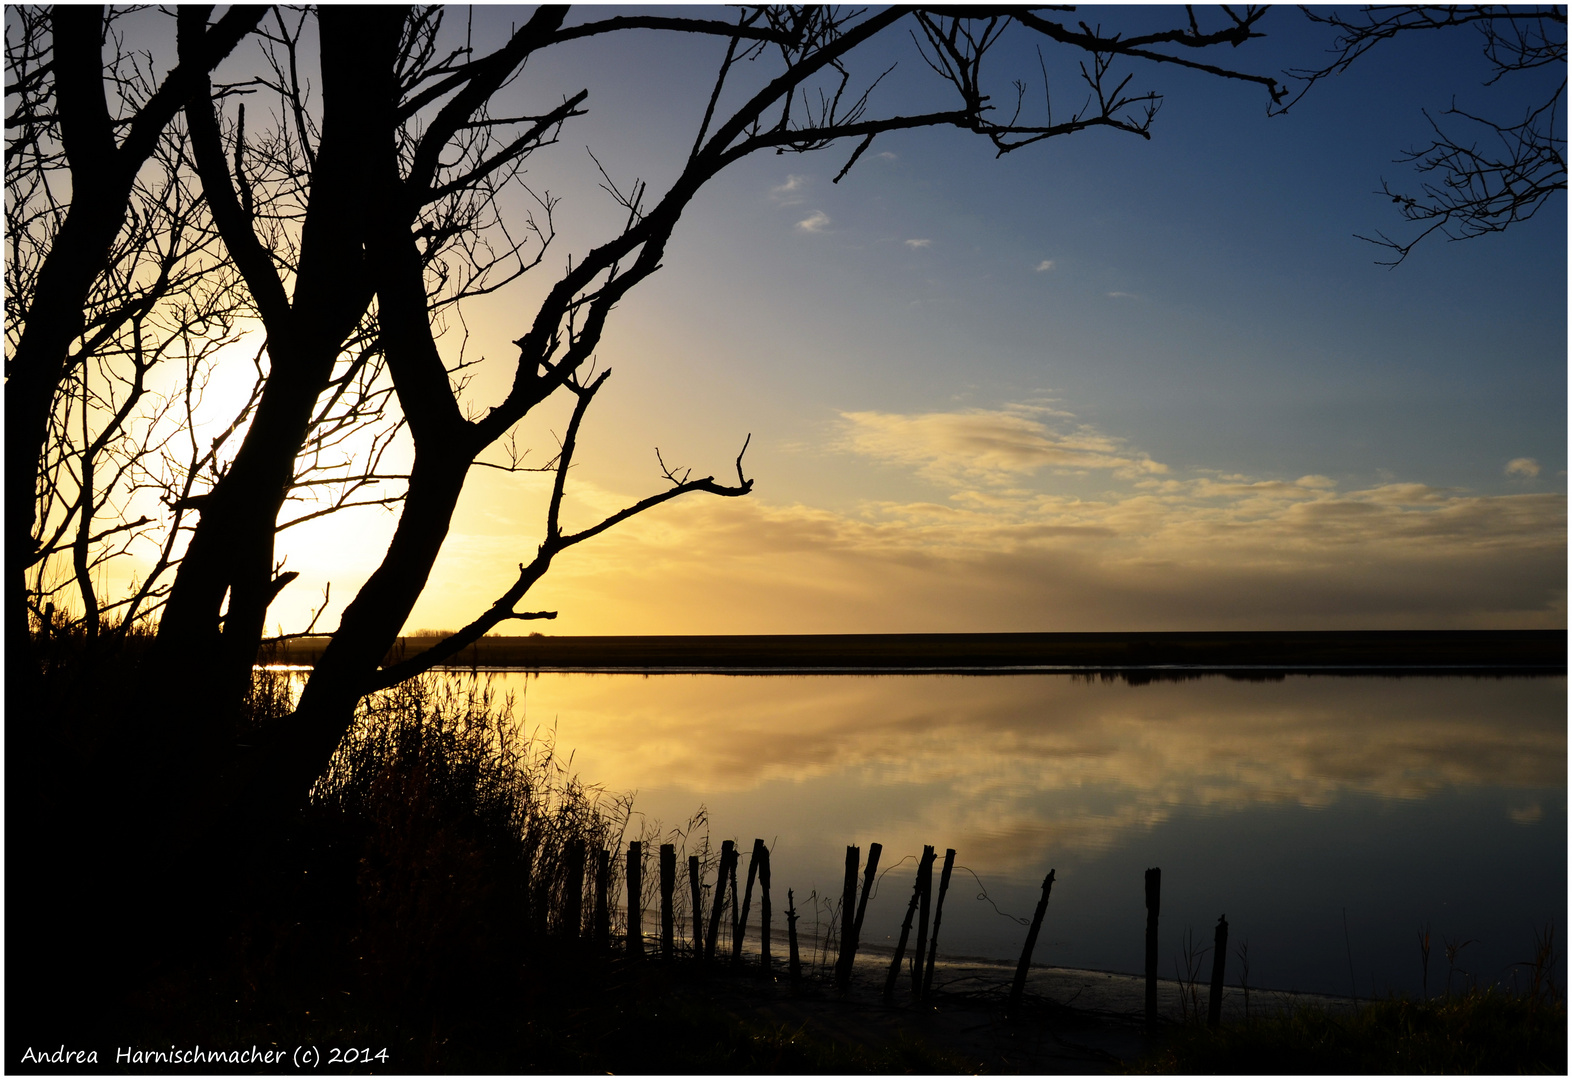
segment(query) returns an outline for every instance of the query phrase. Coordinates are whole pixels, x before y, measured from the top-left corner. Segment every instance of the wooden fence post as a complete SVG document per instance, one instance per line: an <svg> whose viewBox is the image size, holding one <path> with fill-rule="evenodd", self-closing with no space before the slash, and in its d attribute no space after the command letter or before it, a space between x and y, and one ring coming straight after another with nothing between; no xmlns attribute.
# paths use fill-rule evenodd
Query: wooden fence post
<svg viewBox="0 0 1572 1080"><path fill-rule="evenodd" d="M543 864L544 858L543 853L538 853L533 883L533 897L531 905L534 931L537 936L544 937L547 931L548 921L550 874Z"/></svg>
<svg viewBox="0 0 1572 1080"><path fill-rule="evenodd" d="M644 950L642 927L642 841L631 841L627 855L627 952L630 957L642 957Z"/></svg>
<svg viewBox="0 0 1572 1080"><path fill-rule="evenodd" d="M900 932L897 945L888 974L884 992L885 1000L893 999L894 992L915 914L920 901L921 891L921 873L919 868L917 880L904 919Z"/></svg>
<svg viewBox="0 0 1572 1080"><path fill-rule="evenodd" d="M760 844L761 861L759 875L761 894L761 965L763 974L767 979L771 973L771 923L772 917L770 899L770 854L768 848Z"/></svg>
<svg viewBox="0 0 1572 1080"><path fill-rule="evenodd" d="M868 860L863 875L863 882L856 913L852 928L852 938L849 952L848 971L855 960L855 956L860 944L860 939L866 908L875 878L876 871L882 851L882 845L878 843L870 843Z"/></svg>
<svg viewBox="0 0 1572 1080"><path fill-rule="evenodd" d="M793 891L788 888L788 907L786 916L788 925L789 967L789 976L793 986L799 985L801 976L797 931L796 925L799 916L795 908Z"/></svg>
<svg viewBox="0 0 1572 1080"><path fill-rule="evenodd" d="M856 896L856 882L859 860L859 848L854 845L846 847L845 872L842 897L840 954L837 962L835 975L837 985L844 987L848 985L855 944L854 907Z"/></svg>
<svg viewBox="0 0 1572 1080"><path fill-rule="evenodd" d="M573 840L566 850L566 867L561 928L565 936L571 939L580 938L582 931L582 914L586 850L581 840Z"/></svg>
<svg viewBox="0 0 1572 1080"><path fill-rule="evenodd" d="M702 890L700 875L700 861L698 855L691 855L688 862L693 930L692 954L696 960L703 955L703 943Z"/></svg>
<svg viewBox="0 0 1572 1080"><path fill-rule="evenodd" d="M740 918L739 892L737 881L737 868L740 861L740 852L734 847L730 857L728 878L729 882L729 903L731 915L731 929L734 941L737 935Z"/></svg>
<svg viewBox="0 0 1572 1080"><path fill-rule="evenodd" d="M1149 1029L1155 1029L1157 1022L1158 929L1160 908L1161 874L1160 868L1150 868L1145 871L1145 895L1147 914L1145 949L1145 1020Z"/></svg>
<svg viewBox="0 0 1572 1080"><path fill-rule="evenodd" d="M1017 969L1010 996L1010 1008L1018 1008L1022 1000L1034 949L1049 902L1052 887L1055 877L1055 870L1051 868L1043 882L1041 896L1035 909Z"/></svg>
<svg viewBox="0 0 1572 1080"><path fill-rule="evenodd" d="M1224 980L1228 934L1228 926L1225 915L1221 915L1214 933L1214 958L1208 1010L1208 1027L1215 1032L1220 1027L1222 997Z"/></svg>
<svg viewBox="0 0 1572 1080"><path fill-rule="evenodd" d="M750 910L753 889L760 867L761 858L760 853L764 846L763 839L756 838L753 845L747 877L738 919L734 927L733 948L732 960L735 965L742 964L742 948L746 931L746 921Z"/></svg>
<svg viewBox="0 0 1572 1080"><path fill-rule="evenodd" d="M734 841L724 840L722 845L709 928L705 941L705 959L707 963L713 962L720 929L720 921L725 899L725 886L730 862L733 856Z"/></svg>
<svg viewBox="0 0 1572 1080"><path fill-rule="evenodd" d="M920 904L917 936L912 967L912 996L918 1000L921 996L926 953L929 921L931 910L932 870L936 855L934 846L925 844L918 870L918 887L920 894Z"/></svg>
<svg viewBox="0 0 1572 1080"><path fill-rule="evenodd" d="M609 948L609 926L610 922L609 907L610 851L603 848L598 854L596 869L594 908L594 941L597 948L604 950Z"/></svg>
<svg viewBox="0 0 1572 1080"><path fill-rule="evenodd" d="M522 893L523 903L522 920L527 935L533 936L535 932L536 918L534 903L535 899L534 868L534 843L532 839L527 841L521 861Z"/></svg>
<svg viewBox="0 0 1572 1080"><path fill-rule="evenodd" d="M932 935L930 939L922 989L922 999L927 1000L931 991L944 898L950 881L956 855L955 849L947 849L942 869L938 894L935 904Z"/></svg>
<svg viewBox="0 0 1572 1080"><path fill-rule="evenodd" d="M662 844L659 850L661 909L661 956L663 961L671 961L674 950L674 896L676 876L676 856L674 844Z"/></svg>

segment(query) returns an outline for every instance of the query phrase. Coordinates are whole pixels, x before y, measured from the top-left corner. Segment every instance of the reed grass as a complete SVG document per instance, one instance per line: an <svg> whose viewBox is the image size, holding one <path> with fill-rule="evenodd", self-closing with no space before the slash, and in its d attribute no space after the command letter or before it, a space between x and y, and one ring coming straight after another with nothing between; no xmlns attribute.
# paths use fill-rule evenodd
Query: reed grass
<svg viewBox="0 0 1572 1080"><path fill-rule="evenodd" d="M1499 1074L1508 1073L1565 1074L1567 1067L1567 1018L1564 1000L1537 1001L1530 995L1486 989L1422 1000L1398 998L1364 1002L1357 1011L1335 1012L1316 1006L1302 1006L1236 1023L1226 1023L1215 1033L1197 1024L1177 1026L1159 1047L1140 1061L1132 1071L1156 1073L1376 1074L1434 1073Z"/></svg>
<svg viewBox="0 0 1572 1080"><path fill-rule="evenodd" d="M1194 971L1198 966L1194 944L1187 935L1184 957L1192 977L1179 979L1185 1021L1171 1028L1164 1039L1137 1063L1133 1071L1168 1073L1565 1073L1567 1069L1567 1019L1565 998L1552 979L1556 956L1553 926L1534 930L1532 955L1512 966L1510 982L1452 992L1459 954L1469 942L1459 937L1445 939L1448 964L1448 988L1438 996L1357 1001L1354 1008L1334 1010L1314 1005L1300 1005L1252 1016L1246 1008L1245 1018L1211 1031L1201 1024ZM1432 938L1427 925L1417 932L1423 982L1427 985Z"/></svg>

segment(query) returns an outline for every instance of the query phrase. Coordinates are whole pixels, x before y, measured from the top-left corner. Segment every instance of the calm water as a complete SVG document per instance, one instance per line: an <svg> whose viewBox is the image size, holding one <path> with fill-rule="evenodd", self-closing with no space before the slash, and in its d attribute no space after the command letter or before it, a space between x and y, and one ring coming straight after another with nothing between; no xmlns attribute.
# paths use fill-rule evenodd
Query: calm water
<svg viewBox="0 0 1572 1080"><path fill-rule="evenodd" d="M1352 980L1360 995L1421 988L1419 928L1433 931L1429 989L1446 983L1445 938L1461 942L1454 980L1510 978L1510 965L1531 955L1534 928L1554 925L1563 986L1567 903L1567 702L1565 677L1527 679L1290 677L1275 683L1214 678L1139 686L1055 676L960 677L494 675L499 688L513 693L527 728L551 731L583 780L636 793L635 809L666 832L706 805L712 839L763 837L772 847L776 934L784 936L785 890L837 894L846 844L883 843L882 869L912 856L885 878L870 908L863 940L894 942L922 844L957 848L960 870L945 904L942 951L949 954L1013 959L1025 932L1001 913L1029 916L1047 868L1058 877L1036 956L1038 962L1128 972L1141 971L1144 924L1143 870L1163 867L1162 969L1170 977L1187 928L1209 945L1216 918L1226 912L1234 946L1248 941L1251 984L1347 994Z"/></svg>

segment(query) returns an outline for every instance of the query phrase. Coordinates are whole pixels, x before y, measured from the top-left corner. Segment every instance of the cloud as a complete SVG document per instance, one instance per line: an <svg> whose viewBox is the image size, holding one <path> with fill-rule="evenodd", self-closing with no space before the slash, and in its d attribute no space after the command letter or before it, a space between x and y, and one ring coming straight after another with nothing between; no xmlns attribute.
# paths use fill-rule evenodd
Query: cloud
<svg viewBox="0 0 1572 1080"><path fill-rule="evenodd" d="M908 239L904 241L905 245L915 250L929 248L932 244L932 240L927 238L919 239Z"/></svg>
<svg viewBox="0 0 1572 1080"><path fill-rule="evenodd" d="M1108 298L1125 298L1132 299L1137 298L1137 294L1124 291L1110 291L1105 294Z"/></svg>
<svg viewBox="0 0 1572 1080"><path fill-rule="evenodd" d="M1567 614L1567 495L1557 491L1493 495L1402 481L1350 487L1314 473L1294 479L1166 469L1139 448L1040 404L911 414L848 412L830 449L911 471L939 487L919 500L876 499L842 509L770 504L767 480L746 500L691 497L639 516L563 556L528 599L528 607L563 611L553 633L782 633L1341 629L1565 627ZM450 535L412 625L462 625L495 600L539 538L499 529L473 509L495 503L495 492L479 483L463 526ZM591 522L635 501L639 494L599 487L586 475L569 485L569 522ZM1065 489L1066 474L1093 478L1094 493ZM513 516L526 523L536 516L526 507Z"/></svg>
<svg viewBox="0 0 1572 1080"><path fill-rule="evenodd" d="M1532 825L1542 820L1544 815L1543 807L1536 801L1522 807L1509 809L1509 818L1515 823L1522 825Z"/></svg>
<svg viewBox="0 0 1572 1080"><path fill-rule="evenodd" d="M1050 259L1043 260L1034 267L1034 271L1039 273L1052 270L1055 266L1055 261Z"/></svg>
<svg viewBox="0 0 1572 1080"><path fill-rule="evenodd" d="M1507 464L1503 473L1508 476L1518 476L1526 479L1537 477L1540 471L1540 467L1536 460L1532 458L1523 457L1514 459Z"/></svg>
<svg viewBox="0 0 1572 1080"><path fill-rule="evenodd" d="M1062 416L1040 406L1014 405L1002 410L969 409L957 412L904 415L874 412L841 413L844 429L840 448L884 462L914 467L921 475L942 483L973 482L1000 484L1047 469L1061 472L1108 468L1123 476L1161 474L1166 467L1083 425L1068 433L1049 427L1046 420Z"/></svg>
<svg viewBox="0 0 1572 1080"><path fill-rule="evenodd" d="M809 233L821 233L829 226L831 220L827 214L822 211L815 211L808 217L798 222L796 228L801 231Z"/></svg>
<svg viewBox="0 0 1572 1080"><path fill-rule="evenodd" d="M692 498L643 515L563 557L530 596L529 607L563 611L553 633L767 633L1559 627L1566 621L1566 497L1560 493L1448 497L1433 505L1395 505L1375 489L1226 496L1182 479L1172 493L1123 492L1087 499L1045 491L921 502L871 502L845 512L748 500ZM451 537L443 551L452 588L431 590L413 620L421 625L455 624L483 609L515 575L523 544L510 538ZM436 605L456 602L465 591L463 610L445 618Z"/></svg>
<svg viewBox="0 0 1572 1080"><path fill-rule="evenodd" d="M803 194L809 179L802 175L790 174L784 183L771 188L769 193L771 199L779 204L788 206L801 204L803 200Z"/></svg>
<svg viewBox="0 0 1572 1080"><path fill-rule="evenodd" d="M892 152L885 151L875 155L877 158L888 161L893 161L898 159L898 155Z"/></svg>

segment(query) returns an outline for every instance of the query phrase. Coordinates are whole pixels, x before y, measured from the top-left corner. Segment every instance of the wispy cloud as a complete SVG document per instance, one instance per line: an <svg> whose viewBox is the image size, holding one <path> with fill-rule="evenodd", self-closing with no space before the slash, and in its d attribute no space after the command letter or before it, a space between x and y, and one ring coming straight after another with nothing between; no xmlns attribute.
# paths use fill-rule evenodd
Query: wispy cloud
<svg viewBox="0 0 1572 1080"><path fill-rule="evenodd" d="M1045 259L1038 263L1034 268L1034 272L1040 273L1053 270L1055 266L1055 261L1050 259Z"/></svg>
<svg viewBox="0 0 1572 1080"><path fill-rule="evenodd" d="M770 189L770 198L778 204L788 206L801 204L804 200L804 195L808 180L806 176L795 174L789 174L785 182Z"/></svg>
<svg viewBox="0 0 1572 1080"><path fill-rule="evenodd" d="M824 211L814 211L810 216L797 222L796 228L801 231L809 233L821 233L832 223L829 217Z"/></svg>
<svg viewBox="0 0 1572 1080"><path fill-rule="evenodd" d="M531 593L530 606L563 610L557 633L772 633L1020 630L1465 628L1566 626L1567 495L1559 491L1488 495L1400 480L1350 488L1317 473L1291 479L1168 469L1125 440L1093 429L1043 404L911 414L844 413L836 449L922 474L939 489L920 501L872 499L849 509L769 504L766 483L748 500L691 499L640 516L577 550ZM490 527L478 522L450 536L437 571L444 588L430 590L413 617L419 625L457 625L489 605L534 541L476 531ZM569 487L569 520L592 521L631 503L639 493L609 491L582 477ZM1079 474L1075 494L1066 490L1063 474Z"/></svg>
<svg viewBox="0 0 1572 1080"><path fill-rule="evenodd" d="M1532 458L1522 457L1511 460L1504 469L1504 474L1510 477L1534 478L1540 474L1540 467L1537 461Z"/></svg>
<svg viewBox="0 0 1572 1080"><path fill-rule="evenodd" d="M945 501L867 503L851 513L749 500L698 500L680 503L626 523L554 570L530 604L564 611L555 633L721 633L1189 629L1465 628L1563 626L1566 618L1566 497L1560 494L1446 495L1435 502L1396 502L1381 488L1342 491L1285 484L1226 493L1202 481L1180 481L1174 490L1113 492L1091 499L1042 492L992 493L964 488ZM490 579L509 580L519 556L516 540L496 553Z"/></svg>
<svg viewBox="0 0 1572 1080"><path fill-rule="evenodd" d="M1108 298L1123 299L1132 299L1137 298L1137 294L1125 291L1110 291L1105 294Z"/></svg>
<svg viewBox="0 0 1572 1080"><path fill-rule="evenodd" d="M902 415L876 412L841 413L844 429L841 448L881 461L915 467L920 474L935 481L1000 484L1047 469L1061 472L1106 469L1127 477L1165 473L1167 467L1082 424L1066 432L1048 424L1064 416L1041 406L1013 405L1001 410L970 409L957 412Z"/></svg>
<svg viewBox="0 0 1572 1080"><path fill-rule="evenodd" d="M904 241L905 245L913 249L923 249L931 247L933 241L928 238L916 238L914 239L908 239Z"/></svg>

